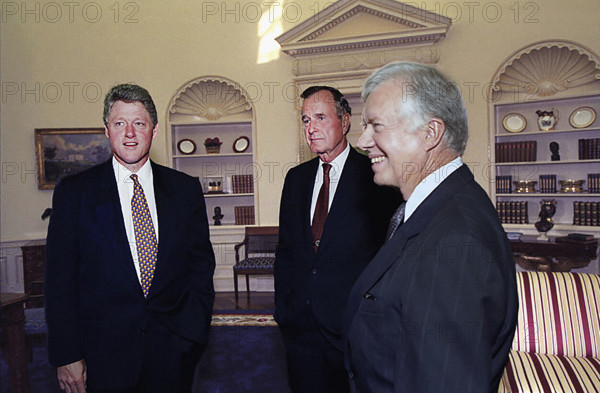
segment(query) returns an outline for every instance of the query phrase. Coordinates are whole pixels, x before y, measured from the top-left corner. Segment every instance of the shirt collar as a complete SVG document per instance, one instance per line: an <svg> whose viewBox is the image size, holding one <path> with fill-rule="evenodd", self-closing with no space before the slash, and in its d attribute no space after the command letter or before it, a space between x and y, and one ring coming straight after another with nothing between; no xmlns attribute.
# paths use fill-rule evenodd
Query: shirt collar
<svg viewBox="0 0 600 393"><path fill-rule="evenodd" d="M347 143L346 147L336 158L329 163L332 167L330 173L330 177L337 177L341 172L344 166L350 151L350 143ZM319 170L325 162L319 158L320 163ZM321 172L323 171L318 171Z"/></svg>
<svg viewBox="0 0 600 393"><path fill-rule="evenodd" d="M116 159L113 155L112 162L114 171L118 184L131 182L131 177L132 172L116 160ZM152 180L152 170L149 158L144 165L136 172L141 183L145 183Z"/></svg>
<svg viewBox="0 0 600 393"><path fill-rule="evenodd" d="M406 203L406 207L404 221L406 221L418 207L447 177L461 166L464 165L460 156L454 160L439 168L425 178L422 182L418 184Z"/></svg>

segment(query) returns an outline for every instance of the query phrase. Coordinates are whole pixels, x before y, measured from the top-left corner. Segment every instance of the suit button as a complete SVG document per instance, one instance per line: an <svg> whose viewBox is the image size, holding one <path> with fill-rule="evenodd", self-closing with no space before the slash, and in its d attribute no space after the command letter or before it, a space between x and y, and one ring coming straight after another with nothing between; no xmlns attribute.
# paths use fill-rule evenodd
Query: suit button
<svg viewBox="0 0 600 393"><path fill-rule="evenodd" d="M316 275L317 273L317 269L313 269L312 272L313 275Z"/></svg>
<svg viewBox="0 0 600 393"><path fill-rule="evenodd" d="M307 305L310 305L311 302L310 299L307 299L306 302Z"/></svg>
<svg viewBox="0 0 600 393"><path fill-rule="evenodd" d="M354 378L354 374L351 370L348 374L350 380L353 380Z"/></svg>

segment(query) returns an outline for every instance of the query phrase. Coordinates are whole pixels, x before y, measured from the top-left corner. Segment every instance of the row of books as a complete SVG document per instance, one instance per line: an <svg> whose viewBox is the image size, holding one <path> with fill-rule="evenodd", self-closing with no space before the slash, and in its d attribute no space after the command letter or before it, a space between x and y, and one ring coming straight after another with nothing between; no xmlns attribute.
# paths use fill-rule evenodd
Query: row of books
<svg viewBox="0 0 600 393"><path fill-rule="evenodd" d="M538 190L536 190L540 193L557 193L557 176L554 174L549 174L547 175L539 175ZM513 193L513 184L511 175L502 175L496 177L496 193Z"/></svg>
<svg viewBox="0 0 600 393"><path fill-rule="evenodd" d="M591 139L579 139L579 152L579 159L583 160L586 159L600 159L600 138L595 138Z"/></svg>
<svg viewBox="0 0 600 393"><path fill-rule="evenodd" d="M537 157L537 141L522 141L518 142L502 142L496 143L495 160L497 163L510 162L529 162L536 161Z"/></svg>
<svg viewBox="0 0 600 393"><path fill-rule="evenodd" d="M600 193L600 173L597 173L593 174L588 174L588 192L593 193Z"/></svg>
<svg viewBox="0 0 600 393"><path fill-rule="evenodd" d="M539 175L538 189L537 192L542 193L557 193L557 175L553 174L547 174L545 175ZM496 192L502 194L513 192L513 183L511 175L500 175L496 177ZM600 173L587 174L588 193L600 193Z"/></svg>
<svg viewBox="0 0 600 393"><path fill-rule="evenodd" d="M233 193L254 193L254 180L252 174L246 174L244 175L232 175L232 189Z"/></svg>
<svg viewBox="0 0 600 393"><path fill-rule="evenodd" d="M499 193L511 193L512 191L512 176L508 175L499 175L501 176L496 176L496 192Z"/></svg>
<svg viewBox="0 0 600 393"><path fill-rule="evenodd" d="M235 225L255 225L255 213L254 206L234 206L234 215Z"/></svg>
<svg viewBox="0 0 600 393"><path fill-rule="evenodd" d="M556 193L557 191L557 176L554 174L548 174L546 175L539 175L539 181L538 185L540 194L541 193Z"/></svg>
<svg viewBox="0 0 600 393"><path fill-rule="evenodd" d="M600 202L576 201L573 204L573 225L590 226L600 226L599 208Z"/></svg>
<svg viewBox="0 0 600 393"><path fill-rule="evenodd" d="M501 222L507 224L528 224L528 210L526 201L510 201L508 202L497 202L496 208Z"/></svg>

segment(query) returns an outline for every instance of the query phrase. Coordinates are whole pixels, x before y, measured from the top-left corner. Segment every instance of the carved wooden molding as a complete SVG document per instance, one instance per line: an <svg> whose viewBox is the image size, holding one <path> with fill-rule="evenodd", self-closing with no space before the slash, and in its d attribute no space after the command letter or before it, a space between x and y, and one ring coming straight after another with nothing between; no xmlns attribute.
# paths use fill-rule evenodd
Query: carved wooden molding
<svg viewBox="0 0 600 393"><path fill-rule="evenodd" d="M492 99L498 94L505 92L521 92L542 97L547 97L569 89L583 86L600 80L600 60L597 55L587 48L574 42L560 40L539 42L519 50L512 55L500 66L492 80Z"/></svg>
<svg viewBox="0 0 600 393"><path fill-rule="evenodd" d="M358 5L347 12L341 15L334 20L328 23L311 34L302 39L302 41L308 41L313 40L332 28L357 14L362 13L373 15L383 19L392 21L414 29L427 27L425 25L408 20L404 18L388 14L368 8L362 5Z"/></svg>
<svg viewBox="0 0 600 393"><path fill-rule="evenodd" d="M392 61L410 61L419 62L427 64L435 64L439 59L439 52L437 48L432 46L426 47L417 47L395 48L390 48L373 51L366 53L356 52L341 54L330 54L318 56L302 57L295 60L292 67L293 74L299 77L314 75L353 72L364 70L363 79L374 70Z"/></svg>
<svg viewBox="0 0 600 393"><path fill-rule="evenodd" d="M406 45L432 45L444 38L451 24L451 19L407 4L392 0L340 0L280 36L276 38L284 52L296 58L309 55L355 51L361 51L376 48L396 47ZM359 15L368 15L384 21L396 24L398 28L386 31L378 31L374 25L369 33L355 33L350 36L343 37L327 38L327 33L346 23L353 23Z"/></svg>
<svg viewBox="0 0 600 393"><path fill-rule="evenodd" d="M252 110L251 101L243 89L236 83L225 78L214 76L209 76L196 79L187 83L178 90L170 101L168 112L171 121L174 115L178 115L188 117L193 121L206 120L214 121L229 116L238 114Z"/></svg>

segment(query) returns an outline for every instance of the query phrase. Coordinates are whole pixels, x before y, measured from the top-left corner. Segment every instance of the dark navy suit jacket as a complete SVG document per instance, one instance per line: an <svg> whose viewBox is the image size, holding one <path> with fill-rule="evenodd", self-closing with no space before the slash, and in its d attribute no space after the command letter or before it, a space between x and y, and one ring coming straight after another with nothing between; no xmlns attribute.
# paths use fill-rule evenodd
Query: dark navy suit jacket
<svg viewBox="0 0 600 393"><path fill-rule="evenodd" d="M58 366L84 359L88 368L88 383L98 388L118 388L134 384L138 378L142 363L144 330L149 321L160 323L173 334L202 345L206 343L214 299L213 276L215 261L210 241L203 194L198 180L177 171L152 163L155 196L159 227L159 248L155 273L148 297L144 297L134 266L126 234L116 182L111 160L105 163L61 181L55 190L46 246L46 314L48 326L49 352L51 364Z"/></svg>
<svg viewBox="0 0 600 393"><path fill-rule="evenodd" d="M442 182L423 202L382 248L356 282L352 290L345 317L345 328L348 332L345 354L353 392L460 393L495 393L508 357L515 329L518 307L514 261L508 240L489 197L476 182L467 166L463 165Z"/></svg>
<svg viewBox="0 0 600 393"><path fill-rule="evenodd" d="M275 299L276 303L275 318L284 332L292 335L317 326L333 346L342 351L342 317L350 289L353 283L383 243L388 221L401 200L400 192L375 185L369 159L351 148L327 217L317 255L313 251L310 218L310 209L319 159L315 158L290 170L286 177L280 207L279 245L276 256L275 273Z"/></svg>

